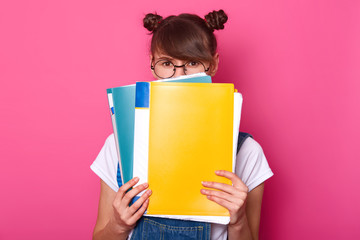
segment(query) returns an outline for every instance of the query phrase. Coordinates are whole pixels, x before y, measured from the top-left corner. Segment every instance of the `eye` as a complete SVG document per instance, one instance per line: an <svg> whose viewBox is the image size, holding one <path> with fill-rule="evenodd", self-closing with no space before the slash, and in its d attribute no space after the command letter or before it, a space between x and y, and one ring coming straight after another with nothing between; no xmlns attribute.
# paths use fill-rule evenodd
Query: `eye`
<svg viewBox="0 0 360 240"><path fill-rule="evenodd" d="M161 66L165 68L168 68L173 66L172 62L168 61L163 61L162 63L161 61Z"/></svg>
<svg viewBox="0 0 360 240"><path fill-rule="evenodd" d="M201 64L199 62L195 61L190 61L187 65L190 67L197 67Z"/></svg>

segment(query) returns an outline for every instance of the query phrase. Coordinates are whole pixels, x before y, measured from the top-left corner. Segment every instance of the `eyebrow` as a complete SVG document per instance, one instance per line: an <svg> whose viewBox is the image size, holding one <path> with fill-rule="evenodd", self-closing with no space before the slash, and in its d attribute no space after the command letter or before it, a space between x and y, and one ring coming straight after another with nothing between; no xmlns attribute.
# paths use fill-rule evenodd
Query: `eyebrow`
<svg viewBox="0 0 360 240"><path fill-rule="evenodd" d="M161 59L169 60L173 60L175 59L169 56L164 55L166 56L161 56L156 59L158 59L163 60Z"/></svg>

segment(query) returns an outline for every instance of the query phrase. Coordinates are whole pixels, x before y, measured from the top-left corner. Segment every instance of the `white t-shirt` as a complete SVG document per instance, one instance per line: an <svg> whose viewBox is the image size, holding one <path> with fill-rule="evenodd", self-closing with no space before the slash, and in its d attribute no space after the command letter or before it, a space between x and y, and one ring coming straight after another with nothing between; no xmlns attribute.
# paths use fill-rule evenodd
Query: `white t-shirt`
<svg viewBox="0 0 360 240"><path fill-rule="evenodd" d="M249 137L245 140L236 157L235 172L246 185L249 189L249 193L253 189L272 176L273 174L271 170L261 147L255 140ZM117 174L118 159L116 149L114 134L111 134L106 140L104 145L93 163L90 167L108 186L116 192L118 191ZM219 224L211 224L211 239L226 240L227 238L227 226Z"/></svg>

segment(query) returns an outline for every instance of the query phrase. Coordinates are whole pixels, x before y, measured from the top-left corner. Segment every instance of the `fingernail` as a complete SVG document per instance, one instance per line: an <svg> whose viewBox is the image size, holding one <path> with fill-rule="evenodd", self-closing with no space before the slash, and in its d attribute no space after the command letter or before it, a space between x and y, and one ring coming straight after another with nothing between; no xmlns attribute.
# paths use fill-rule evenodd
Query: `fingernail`
<svg viewBox="0 0 360 240"><path fill-rule="evenodd" d="M208 185L208 182L206 181L202 181L202 185Z"/></svg>
<svg viewBox="0 0 360 240"><path fill-rule="evenodd" d="M150 189L149 189L145 192L149 195L153 194L152 193L152 190Z"/></svg>
<svg viewBox="0 0 360 240"><path fill-rule="evenodd" d="M217 170L216 169L215 174L219 174L220 172L221 171Z"/></svg>
<svg viewBox="0 0 360 240"><path fill-rule="evenodd" d="M139 181L139 177L134 177L134 181L136 182Z"/></svg>
<svg viewBox="0 0 360 240"><path fill-rule="evenodd" d="M201 188L201 193L206 194L206 190L202 189Z"/></svg>
<svg viewBox="0 0 360 240"><path fill-rule="evenodd" d="M146 189L149 185L148 183L144 183L143 185Z"/></svg>

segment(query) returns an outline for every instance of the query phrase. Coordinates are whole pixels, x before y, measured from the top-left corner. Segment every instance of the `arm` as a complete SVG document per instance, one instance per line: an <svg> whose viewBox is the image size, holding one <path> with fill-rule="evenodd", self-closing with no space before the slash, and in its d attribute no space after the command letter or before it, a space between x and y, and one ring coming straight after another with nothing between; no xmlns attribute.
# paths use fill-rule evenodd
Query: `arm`
<svg viewBox="0 0 360 240"><path fill-rule="evenodd" d="M127 191L138 182L138 178L134 178L120 187L117 193L115 192L101 180L101 188L99 204L98 215L93 234L93 239L96 240L105 239L109 240L114 239L126 239L129 234L134 227L138 219L142 216L146 209L149 201L148 199L151 194L151 190L147 190L132 206L128 206L132 198L147 188L149 184L142 184L129 191Z"/></svg>
<svg viewBox="0 0 360 240"><path fill-rule="evenodd" d="M240 220L240 224L236 225L229 225L228 230L229 240L236 239L249 239L258 240L260 220L261 207L264 188L264 182L258 186L248 193L245 206L245 214L242 215L242 219Z"/></svg>
<svg viewBox="0 0 360 240"><path fill-rule="evenodd" d="M246 208L246 215L248 220L248 224L250 228L251 233L254 240L258 240L260 222L261 208L264 189L264 183L263 183L258 186L248 193Z"/></svg>
<svg viewBox="0 0 360 240"><path fill-rule="evenodd" d="M216 190L206 189L202 189L200 193L207 195L208 199L228 209L230 214L230 222L228 226L228 236L229 240L241 239L248 240L253 239L257 240L259 228L261 207L262 198L264 187L263 183L249 193L247 187L236 174L223 170L221 171L216 171L217 175L225 177L232 181L232 185L214 182L203 182L203 186Z"/></svg>

